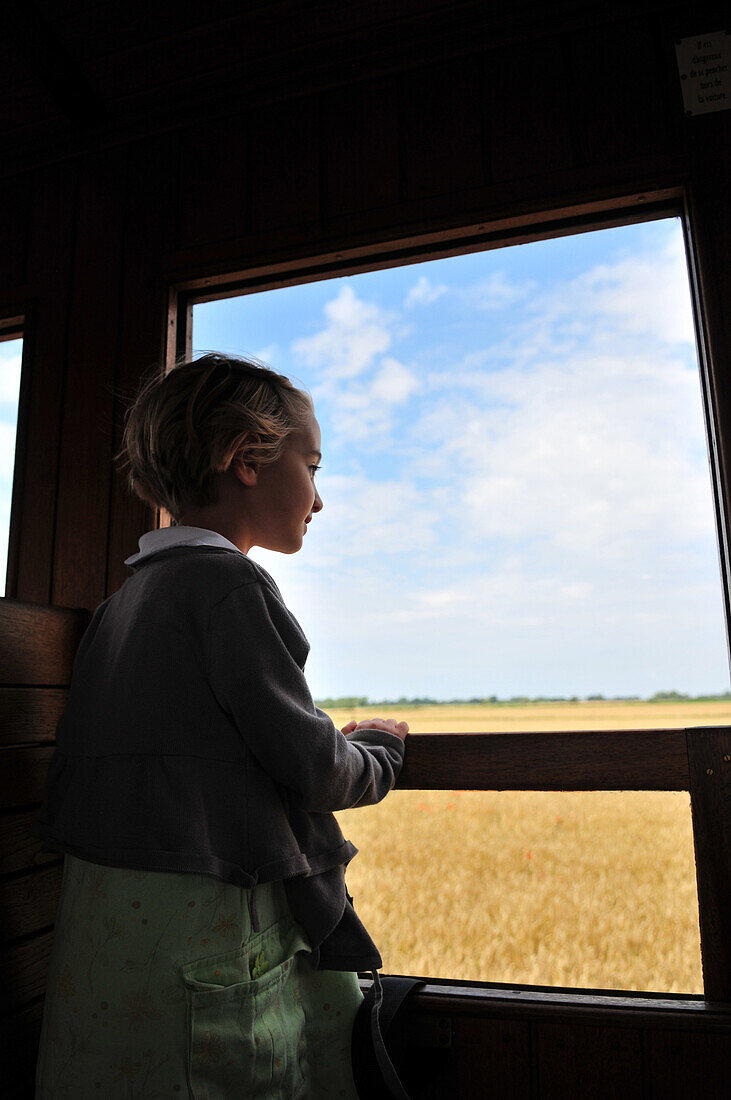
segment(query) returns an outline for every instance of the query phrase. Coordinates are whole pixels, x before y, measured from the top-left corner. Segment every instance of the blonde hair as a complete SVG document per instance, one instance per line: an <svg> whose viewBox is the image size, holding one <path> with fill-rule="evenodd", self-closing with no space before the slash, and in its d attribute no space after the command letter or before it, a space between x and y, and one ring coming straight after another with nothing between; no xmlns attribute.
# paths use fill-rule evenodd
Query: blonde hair
<svg viewBox="0 0 731 1100"><path fill-rule="evenodd" d="M195 359L180 354L167 374L158 363L142 380L136 395L126 412L122 447L113 460L124 458L118 471L128 466L127 485L130 491L147 504L164 507L178 524L181 514L191 506L204 507L218 502L216 475L227 470L238 451L243 447L247 463L259 468L274 464L284 452L290 435L306 427L313 412L312 396L295 387L289 379L252 358L208 352Z"/></svg>

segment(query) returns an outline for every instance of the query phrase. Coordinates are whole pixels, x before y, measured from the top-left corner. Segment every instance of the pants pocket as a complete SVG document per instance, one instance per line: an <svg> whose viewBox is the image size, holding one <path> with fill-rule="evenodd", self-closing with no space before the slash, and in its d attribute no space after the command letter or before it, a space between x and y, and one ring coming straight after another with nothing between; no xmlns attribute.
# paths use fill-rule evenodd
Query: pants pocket
<svg viewBox="0 0 731 1100"><path fill-rule="evenodd" d="M193 1100L227 1100L244 1096L266 1100L297 1097L305 1087L305 1075L303 1071L305 1016L301 1002L301 966L311 947L299 926L287 916L272 927L252 937L244 947L187 964L181 971L186 990L188 1013L188 1083Z"/></svg>

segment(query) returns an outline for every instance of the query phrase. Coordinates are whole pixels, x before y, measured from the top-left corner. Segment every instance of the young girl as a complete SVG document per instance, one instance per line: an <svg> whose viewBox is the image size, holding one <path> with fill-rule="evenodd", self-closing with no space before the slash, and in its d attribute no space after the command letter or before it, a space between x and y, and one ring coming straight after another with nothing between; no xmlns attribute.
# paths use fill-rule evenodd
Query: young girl
<svg viewBox="0 0 731 1100"><path fill-rule="evenodd" d="M134 574L96 609L76 655L67 708L58 725L42 811L32 830L47 849L66 853L49 970L36 1078L36 1100L194 1097L207 1100L356 1098L350 1046L354 1018L362 999L356 971L370 969L379 988L380 953L353 909L343 873L358 849L342 835L332 811L377 803L391 790L403 764L407 724L390 719L351 721L340 732L312 700L303 671L310 645L268 572L247 556L252 545L292 554L300 550L311 519L324 506L313 481L322 445L311 399L280 374L249 360L211 353L144 380L126 417L122 449L130 488L142 501L168 509L176 525L143 534L138 552L125 561Z"/></svg>

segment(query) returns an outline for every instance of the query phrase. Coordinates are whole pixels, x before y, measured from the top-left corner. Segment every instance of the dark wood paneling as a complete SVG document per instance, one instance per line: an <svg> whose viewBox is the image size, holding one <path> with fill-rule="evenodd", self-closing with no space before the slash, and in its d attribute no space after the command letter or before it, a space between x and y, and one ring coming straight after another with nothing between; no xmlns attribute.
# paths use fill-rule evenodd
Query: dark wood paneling
<svg viewBox="0 0 731 1100"><path fill-rule="evenodd" d="M422 733L410 735L404 764L396 783L397 789L552 790L687 790L689 785L685 730L597 731L494 733Z"/></svg>
<svg viewBox="0 0 731 1100"><path fill-rule="evenodd" d="M689 730L688 747L692 820L697 881L704 994L707 999L731 1002L731 729Z"/></svg>
<svg viewBox="0 0 731 1100"><path fill-rule="evenodd" d="M399 185L398 156L398 103L396 79L389 77L373 82L364 82L325 93L321 96L322 182L322 218L335 218L352 212L391 205L397 202Z"/></svg>
<svg viewBox="0 0 731 1100"><path fill-rule="evenodd" d="M647 1033L646 1039L649 1086L648 1095L655 1100L728 1100L731 1077L731 1038L730 1034L695 1034L679 1029L675 1031L659 1031Z"/></svg>
<svg viewBox="0 0 731 1100"><path fill-rule="evenodd" d="M326 62L328 57L342 53L351 54L356 41L359 53L417 42L421 35L438 36L440 31L484 21L484 5L478 0L465 0L445 6L442 0L399 0L398 6L383 0L357 5L342 4L341 0L322 0L315 6L302 0L257 4L254 9L221 22L209 21L177 34L174 22L160 41L148 41L85 60L85 71L104 97L111 100L150 91L162 85L179 84L214 73L216 78L234 70L242 81L253 64L282 75L301 66L304 54L309 65Z"/></svg>
<svg viewBox="0 0 731 1100"><path fill-rule="evenodd" d="M0 1016L0 1045L3 1051L1 1095L32 1095L42 1007L63 870L61 853L40 851L42 842L29 834L44 795L46 771L54 750L52 743L2 748L0 774L0 875L0 929L3 941L0 956ZM0 601L0 665L5 680L17 684L70 684L76 650L90 617L89 610L49 607L5 598ZM0 687L0 713L4 746L12 746L24 741L48 741L68 697L68 687Z"/></svg>
<svg viewBox="0 0 731 1100"><path fill-rule="evenodd" d="M202 243L218 241L226 237L242 237L248 229L247 193L248 173L248 115L243 113L183 130L179 137L177 247L182 248ZM262 166L255 163L254 172L262 172ZM281 195L281 183L277 188Z"/></svg>
<svg viewBox="0 0 731 1100"><path fill-rule="evenodd" d="M443 5L430 12L411 0L396 7L379 0L378 5L336 5L320 6L314 19L309 4L256 4L257 10L221 22L207 10L208 24L178 35L176 21L158 38L125 47L129 35L144 38L145 21L137 11L136 30L127 26L115 37L112 55L90 58L78 69L108 100L108 122L94 130L94 148L135 139L181 125L181 120L204 122L222 114L300 95L303 88L314 92L349 84L367 70L375 79L429 63L436 70L453 59L480 50L501 48L508 52L519 43L595 27L600 38L605 27L623 23L633 30L622 7L591 3L485 5L479 2ZM88 151L90 145L59 118L42 136L30 119L27 131L16 131L7 165L17 169ZM673 37L689 33L689 24L722 25L722 9L708 5L634 4L633 15L641 20L646 11L666 68L654 92L662 98L668 88L668 66L675 63L666 37L659 41L656 29L667 8L672 8ZM67 50L75 59L85 47L86 20L81 19L79 35L68 34ZM232 64L223 64L222 54L238 44ZM101 16L99 26L114 39ZM625 70L620 58L614 68ZM114 85L105 84L114 73Z"/></svg>
<svg viewBox="0 0 731 1100"><path fill-rule="evenodd" d="M4 812L0 818L0 874L24 871L59 859L59 852L47 851L42 850L43 841L31 834L30 829L39 816L40 805L35 805L31 808Z"/></svg>
<svg viewBox="0 0 731 1100"><path fill-rule="evenodd" d="M16 152L16 145L21 145L29 140L68 130L68 122L50 92L41 86L34 77L0 89L0 117L2 121L2 139Z"/></svg>
<svg viewBox="0 0 731 1100"><path fill-rule="evenodd" d="M22 285L27 282L27 241L33 178L32 174L23 174L0 180L0 239L2 243L2 261L0 265L0 289Z"/></svg>
<svg viewBox="0 0 731 1100"><path fill-rule="evenodd" d="M174 133L137 144L131 151L127 213L125 232L126 249L122 283L122 315L115 391L113 455L121 449L125 413L136 392L140 377L156 364L164 364L168 334L169 289L163 276L161 260L174 246L179 134ZM112 481L108 546L106 597L114 593L131 574L124 560L137 551L139 535L156 526L156 510L141 501L126 488L126 469L120 474L115 467ZM201 178L197 207L206 209L208 204ZM210 171L209 175L224 176L223 170ZM183 175L187 187L186 168Z"/></svg>
<svg viewBox="0 0 731 1100"><path fill-rule="evenodd" d="M370 25L388 24L444 7L444 0L368 0L368 4L344 5L336 0L320 0L315 6L308 0L279 0L265 4L258 0L211 0L204 6L195 0L176 0L173 19L168 4L129 5L128 0L111 0L89 12L56 14L53 20L55 30L80 59L87 61L137 49L149 50L157 46L159 50L182 53L190 66L211 67L215 72L223 66L220 51L231 51L218 40L234 41L244 56L256 56L258 43L266 42L273 53L298 43L327 40L345 33L355 33ZM457 17L461 8L474 9L476 4L452 3Z"/></svg>
<svg viewBox="0 0 731 1100"><path fill-rule="evenodd" d="M4 36L0 42L0 89L22 82L30 78L30 70L8 36Z"/></svg>
<svg viewBox="0 0 731 1100"><path fill-rule="evenodd" d="M108 533L111 480L110 474L114 432L114 385L120 321L120 289L124 260L123 232L128 151L126 147L88 156L82 166L79 217L77 232L59 467L52 603L63 606L82 606L93 609L103 600L106 584L106 547Z"/></svg>
<svg viewBox="0 0 731 1100"><path fill-rule="evenodd" d="M462 192L460 202L469 196L470 209L451 213L442 195L329 219L318 240L319 225L304 224L293 230L277 230L172 253L167 258L166 275L180 289L193 290L230 297L234 280L256 280L268 288L321 278L387 268L404 263L486 250L579 232L583 224L595 228L631 223L658 216L655 206L661 203L664 217L682 208L682 189L675 183L681 164L679 160L640 164L641 174L629 183L621 174L614 180L595 168L556 173L543 179L544 193L540 205L535 199L535 180L528 178ZM424 234L425 223L433 226L433 233Z"/></svg>
<svg viewBox="0 0 731 1100"><path fill-rule="evenodd" d="M41 605L0 597L0 666L2 670L3 683L18 685L43 685L66 686L70 685L76 651L91 618L89 610Z"/></svg>
<svg viewBox="0 0 731 1100"><path fill-rule="evenodd" d="M0 810L5 811L28 806L42 801L45 791L46 775L54 750L53 746L28 746L2 750L2 767L0 771Z"/></svg>
<svg viewBox="0 0 731 1100"><path fill-rule="evenodd" d="M466 1015L437 1015L414 1003L412 998L396 1018L388 1036L388 1041L397 1070L409 1094L417 1100L441 1100L445 1097L466 1098L470 1100L529 1100L533 1095L532 1088L531 1029L528 1023Z"/></svg>
<svg viewBox="0 0 731 1100"><path fill-rule="evenodd" d="M2 914L2 943L6 944L35 932L45 931L53 925L57 910L63 871L63 861L37 868L27 874L3 879L0 883L0 902Z"/></svg>
<svg viewBox="0 0 731 1100"><path fill-rule="evenodd" d="M22 465L21 493L13 499L8 560L7 596L40 604L51 602L54 525L58 469L58 445L61 431L63 386L69 319L70 282L75 243L78 164L69 161L35 172L28 255L28 271L33 299L29 322L24 334L23 365L16 454Z"/></svg>
<svg viewBox="0 0 731 1100"><path fill-rule="evenodd" d="M304 223L309 230L319 220L319 123L317 99L296 100L263 108L253 113L250 120L249 173L249 203L251 232L255 233L275 227L282 229Z"/></svg>
<svg viewBox="0 0 731 1100"><path fill-rule="evenodd" d="M65 708L68 696L68 688L39 688L5 687L0 686L0 745L5 746L32 743L48 743L54 741L57 723ZM3 646L0 641L0 653Z"/></svg>
<svg viewBox="0 0 731 1100"><path fill-rule="evenodd" d="M530 1025L513 1020L498 1020L464 1016L453 1019L451 1091L447 1095L474 1098L478 1100L527 1100L531 1095L532 1056ZM435 1090L435 1098L445 1094Z"/></svg>
<svg viewBox="0 0 731 1100"><path fill-rule="evenodd" d="M45 994L47 974L53 939L53 931L47 931L26 939L22 939L9 946L4 946L0 951L0 975L2 975L2 991L0 995L0 1014L11 1008L19 1009Z"/></svg>
<svg viewBox="0 0 731 1100"><path fill-rule="evenodd" d="M624 23L581 30L568 36L567 70L570 82L570 105L577 161L583 163L611 163L659 150L668 144L667 105L662 97L665 88L664 51L666 35L661 21L644 18L635 18Z"/></svg>
<svg viewBox="0 0 731 1100"><path fill-rule="evenodd" d="M32 1100L34 1093L35 1068L42 1021L43 1002L39 1001L0 1022L0 1042L2 1082L0 1086L4 1100Z"/></svg>
<svg viewBox="0 0 731 1100"><path fill-rule="evenodd" d="M414 1095L420 1099L549 1097L564 1100L647 1096L655 1100L704 1100L706 1095L721 1098L720 1083L727 1085L731 1044L731 1019L727 1005L714 1007L698 998L672 994L661 997L636 993L592 995L581 991L558 991L541 987L450 983L430 984L412 996L394 1024L395 1056L406 1083L415 1085ZM366 993L371 981L361 980L361 989ZM439 1040L445 1034L450 1042L444 1047Z"/></svg>
<svg viewBox="0 0 731 1100"><path fill-rule="evenodd" d="M4 11L3 28L10 36L14 46L25 62L37 85L49 94L56 107L74 127L87 128L106 121L106 109L76 58L66 47L49 23L32 3L6 5Z"/></svg>
<svg viewBox="0 0 731 1100"><path fill-rule="evenodd" d="M194 0L175 0L174 9L167 3L131 3L127 0L105 0L101 3L78 0L46 0L39 2L56 32L82 62L149 44L156 44L161 48L173 49L176 37L207 26L212 34L217 27L225 34L229 17L240 16L249 9L261 6L261 0L208 0L205 6Z"/></svg>
<svg viewBox="0 0 731 1100"><path fill-rule="evenodd" d="M544 1100L565 1100L569 1097L590 1097L594 1100L637 1100L644 1096L642 1061L642 1037L639 1031L628 1028L594 1027L586 1025L571 1025L556 1023L542 1023L534 1028L534 1055L537 1072L537 1094Z"/></svg>
<svg viewBox="0 0 731 1100"><path fill-rule="evenodd" d="M41 11L50 24L61 23L68 18L75 18L83 14L87 19L92 12L104 17L107 11L112 12L117 5L116 0L35 0L36 7Z"/></svg>
<svg viewBox="0 0 731 1100"><path fill-rule="evenodd" d="M484 186L487 181L482 115L483 86L482 81L483 69L481 57L473 55L405 73L401 79L400 143L400 197L406 200Z"/></svg>
<svg viewBox="0 0 731 1100"><path fill-rule="evenodd" d="M490 51L484 58L485 114L489 148L490 177L495 182L535 176L537 167L544 173L570 168L573 163L571 140L571 106L565 59L565 40L557 36Z"/></svg>

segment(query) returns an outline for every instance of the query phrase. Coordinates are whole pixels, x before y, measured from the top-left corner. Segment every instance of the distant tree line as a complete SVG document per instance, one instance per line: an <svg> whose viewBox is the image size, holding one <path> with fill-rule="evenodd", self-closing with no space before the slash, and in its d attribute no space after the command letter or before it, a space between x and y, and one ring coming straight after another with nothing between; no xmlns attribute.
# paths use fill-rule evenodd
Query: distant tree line
<svg viewBox="0 0 731 1100"><path fill-rule="evenodd" d="M317 706L324 709L345 709L359 707L416 706L423 705L470 704L515 705L548 702L563 702L576 703L584 701L645 701L649 702L694 701L718 701L731 699L731 692L713 695L694 696L674 691L662 691L645 698L637 695L609 696L594 694L581 697L574 695L570 697L560 696L539 696L535 697L517 696L503 699L498 696L444 699L424 697L372 700L367 697L340 697L315 700Z"/></svg>

